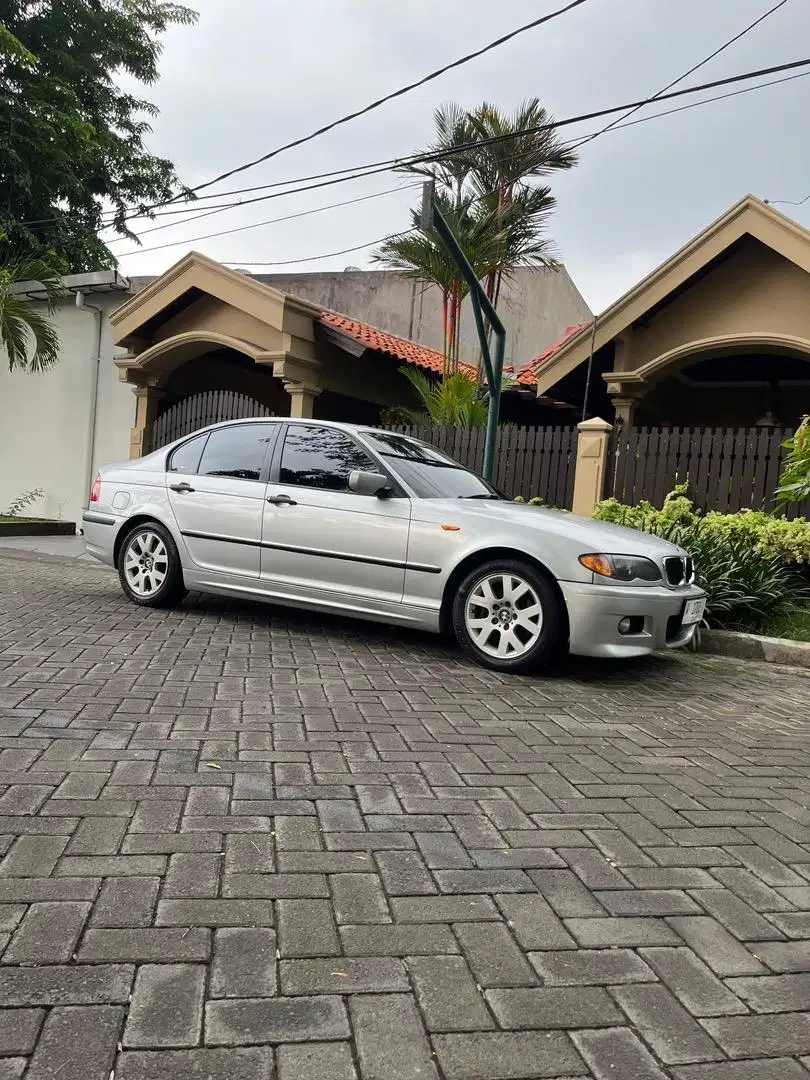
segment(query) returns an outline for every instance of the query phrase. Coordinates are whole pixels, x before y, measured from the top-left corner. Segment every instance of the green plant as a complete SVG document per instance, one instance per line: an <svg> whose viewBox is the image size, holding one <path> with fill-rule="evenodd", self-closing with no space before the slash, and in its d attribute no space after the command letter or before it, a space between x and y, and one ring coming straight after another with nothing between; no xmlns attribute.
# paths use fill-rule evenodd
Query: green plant
<svg viewBox="0 0 810 1080"><path fill-rule="evenodd" d="M48 264L41 260L8 256L0 258L0 342L6 353L10 370L18 369L38 372L55 364L59 357L60 341L51 319L63 294L63 286ZM38 282L42 289L45 307L44 313L35 309L30 302L14 290L15 283L24 281ZM0 246L4 237L0 230Z"/></svg>
<svg viewBox="0 0 810 1080"><path fill-rule="evenodd" d="M423 411L399 410L407 417L407 421L416 426L450 426L470 428L486 426L489 407L486 398L480 395L476 382L463 372L456 372L448 376L442 382L432 380L422 372L412 367L402 368L402 374L408 379L421 401Z"/></svg>
<svg viewBox="0 0 810 1080"><path fill-rule="evenodd" d="M777 499L780 504L788 504L800 502L810 496L810 417L804 416L794 435L782 445L788 451L783 462L779 480L779 485L776 491Z"/></svg>
<svg viewBox="0 0 810 1080"><path fill-rule="evenodd" d="M7 517L18 517L24 509L44 496L44 492L39 489L33 489L20 494L13 499L8 509L0 516Z"/></svg>

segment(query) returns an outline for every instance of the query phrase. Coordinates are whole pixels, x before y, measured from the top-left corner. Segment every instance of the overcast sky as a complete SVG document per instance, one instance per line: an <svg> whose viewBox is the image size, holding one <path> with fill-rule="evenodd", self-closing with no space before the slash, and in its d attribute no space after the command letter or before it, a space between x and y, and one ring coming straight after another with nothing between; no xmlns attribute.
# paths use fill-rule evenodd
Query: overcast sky
<svg viewBox="0 0 810 1080"><path fill-rule="evenodd" d="M325 124L563 4L557 0L409 0L404 4L387 0L187 0L201 11L197 26L174 29L166 38L159 83L145 92L160 108L149 148L174 160L182 181L193 186ZM577 168L550 180L559 204L549 230L562 260L590 306L598 312L748 191L770 200L800 200L810 192L810 145L806 136L810 102L810 76L612 132L584 147ZM209 190L215 192L291 179L418 151L431 140L433 107L451 99L472 108L486 99L505 111L535 95L557 119L650 96L768 9L776 0L590 0L582 6L368 115ZM266 261L280 264L251 267L256 272L369 267L371 248L322 260L315 256L368 243L407 226L415 190L388 190L410 182L399 174L389 173L308 193L272 199L142 235L143 248L179 241L177 246L131 255L133 244L124 238L112 244L126 274L161 273L193 247L217 259L245 265ZM716 79L805 57L810 50L810 2L789 0L784 7L682 85ZM381 197L273 224L258 223L379 192ZM810 200L802 206L778 206L810 227ZM572 139L602 127L605 121L564 128ZM196 240L201 235L248 225L256 227L219 238ZM637 118L685 102L648 106ZM176 219L143 223L143 230Z"/></svg>

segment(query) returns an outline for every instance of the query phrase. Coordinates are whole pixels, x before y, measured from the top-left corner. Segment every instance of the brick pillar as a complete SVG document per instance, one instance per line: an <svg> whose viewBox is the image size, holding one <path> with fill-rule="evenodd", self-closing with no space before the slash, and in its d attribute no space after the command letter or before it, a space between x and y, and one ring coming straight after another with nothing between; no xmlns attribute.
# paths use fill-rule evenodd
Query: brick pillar
<svg viewBox="0 0 810 1080"><path fill-rule="evenodd" d="M578 436L573 499L573 513L584 516L591 516L596 505L603 497L608 452L609 438L613 426L599 418L595 418L578 423Z"/></svg>
<svg viewBox="0 0 810 1080"><path fill-rule="evenodd" d="M285 381L283 386L290 396L290 418L312 418L314 411L314 400L321 392L320 388L299 382Z"/></svg>
<svg viewBox="0 0 810 1080"><path fill-rule="evenodd" d="M157 415L157 407L164 394L163 390L155 386L141 385L133 387L136 400L136 407L135 424L131 430L130 447L130 459L135 459L149 453L152 427Z"/></svg>

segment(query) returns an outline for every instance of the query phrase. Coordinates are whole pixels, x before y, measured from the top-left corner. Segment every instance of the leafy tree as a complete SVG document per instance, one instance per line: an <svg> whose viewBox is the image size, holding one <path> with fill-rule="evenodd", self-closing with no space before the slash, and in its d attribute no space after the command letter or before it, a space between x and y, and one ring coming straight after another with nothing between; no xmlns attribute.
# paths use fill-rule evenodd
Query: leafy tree
<svg viewBox="0 0 810 1080"><path fill-rule="evenodd" d="M6 233L6 252L23 252L25 257L45 259L59 273L93 270L114 265L114 258L97 234L102 225L110 225L121 235L132 235L126 224L126 216L173 197L181 190L172 162L149 153L143 141L151 130L147 118L156 115L155 107L119 86L121 73L148 85L156 82L161 48L159 37L173 24L193 24L197 14L185 6L163 0L0 0L0 144L4 163L0 176L0 226Z"/></svg>
<svg viewBox="0 0 810 1080"><path fill-rule="evenodd" d="M53 365L59 359L59 339L50 318L63 294L62 286L48 264L38 259L0 258L0 343L6 354L10 370L41 371ZM45 313L32 308L30 303L13 290L14 283L34 280L41 285L44 295Z"/></svg>
<svg viewBox="0 0 810 1080"><path fill-rule="evenodd" d="M535 185L534 180L576 164L576 154L557 138L556 130L548 126L552 119L537 99L530 99L507 117L487 102L469 113L456 104L443 105L434 112L435 138L422 153L440 155L437 160L408 169L434 178L437 183L437 202L494 305L498 304L502 280L521 267L554 267L553 248L545 233L555 202L548 185ZM386 241L374 256L378 261L426 283L437 285L443 293L445 374L457 371L460 311L467 288L438 235L419 232L419 213L413 212L413 229ZM499 141L471 147L467 144L495 138Z"/></svg>
<svg viewBox="0 0 810 1080"><path fill-rule="evenodd" d="M810 417L805 416L793 435L784 445L786 452L782 465L776 496L779 503L783 505L798 503L810 497Z"/></svg>

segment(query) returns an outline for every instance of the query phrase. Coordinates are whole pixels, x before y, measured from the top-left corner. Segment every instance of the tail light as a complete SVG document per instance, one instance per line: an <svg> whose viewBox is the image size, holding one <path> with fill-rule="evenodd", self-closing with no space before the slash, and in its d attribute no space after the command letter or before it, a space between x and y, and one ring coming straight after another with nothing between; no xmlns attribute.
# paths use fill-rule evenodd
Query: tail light
<svg viewBox="0 0 810 1080"><path fill-rule="evenodd" d="M96 475L90 495L89 500L91 503L100 501L101 487L101 476L100 473Z"/></svg>

